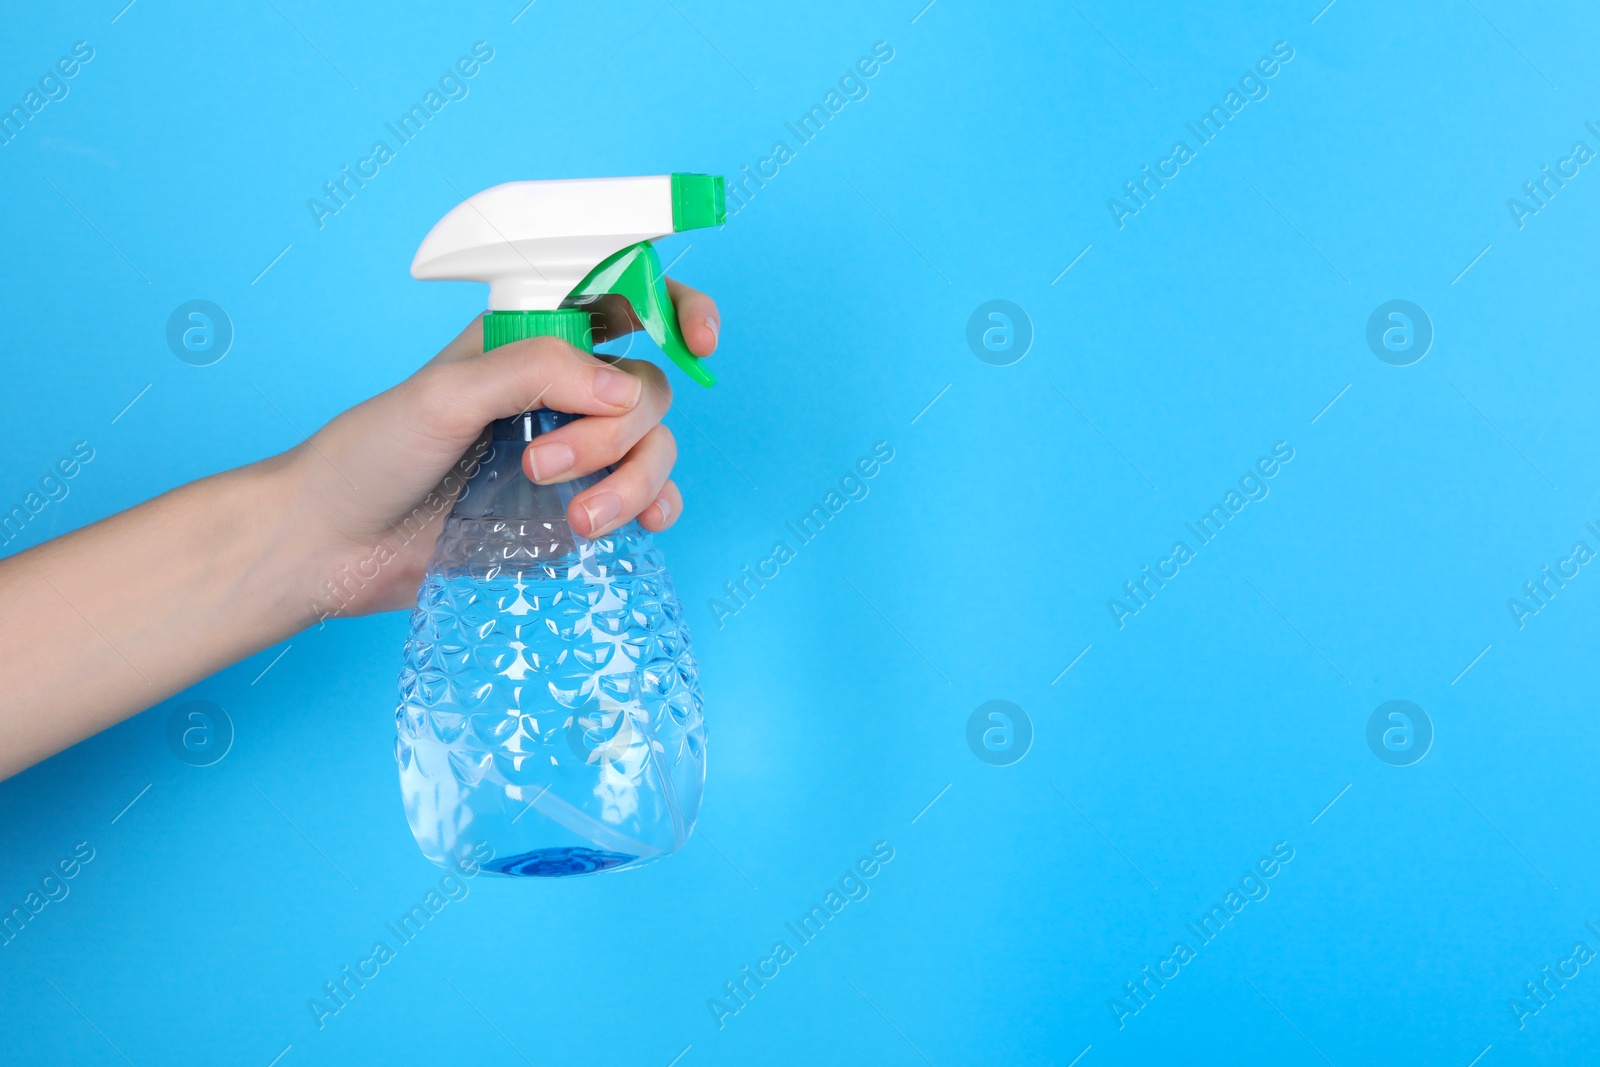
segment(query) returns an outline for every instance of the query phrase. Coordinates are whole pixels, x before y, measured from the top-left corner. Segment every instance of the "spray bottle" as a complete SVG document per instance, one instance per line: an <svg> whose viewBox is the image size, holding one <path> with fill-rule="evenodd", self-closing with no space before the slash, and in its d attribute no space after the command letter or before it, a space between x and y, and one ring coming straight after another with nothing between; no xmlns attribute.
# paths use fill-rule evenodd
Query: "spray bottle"
<svg viewBox="0 0 1600 1067"><path fill-rule="evenodd" d="M558 485L536 486L524 475L520 459L531 440L578 417L541 408L495 422L437 543L413 611L400 682L396 752L407 819L422 851L439 865L519 876L558 876L639 866L682 848L692 832L704 789L705 737L698 674L679 598L650 535L633 521L592 541L575 533L565 519L568 501L610 473L609 468ZM426 236L410 269L416 279L487 281L491 290L483 326L485 351L523 338L552 335L592 352L589 303L608 293L626 298L653 341L699 385L715 382L684 343L652 239L726 221L721 176L673 174L652 177L512 182L478 193L449 212Z"/></svg>

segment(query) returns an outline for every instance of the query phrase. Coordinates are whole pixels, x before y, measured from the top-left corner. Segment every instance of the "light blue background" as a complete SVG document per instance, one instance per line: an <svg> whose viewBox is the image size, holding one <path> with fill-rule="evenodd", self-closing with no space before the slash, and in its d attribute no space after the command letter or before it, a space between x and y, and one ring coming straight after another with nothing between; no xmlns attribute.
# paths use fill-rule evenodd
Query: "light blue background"
<svg viewBox="0 0 1600 1067"><path fill-rule="evenodd" d="M0 1013L8 1061L69 1064L628 1063L1138 1064L1163 1060L1500 1065L1600 1056L1600 968L1588 966L1520 1029L1508 1001L1600 926L1595 656L1600 579L1587 568L1519 631L1506 602L1600 520L1594 324L1600 173L1590 164L1519 231L1505 203L1600 120L1592 12L1504 0L1242 4L1190 14L1159 3L739 5L698 0L352 5L117 1L10 7L0 45L0 102L8 108L79 39L97 54L0 156L5 321L1 506L11 508L81 439L97 456L8 551L69 531L191 479L269 455L415 369L483 306L479 288L412 282L405 269L422 234L465 193L506 180L752 168L876 41L895 57L726 227L662 242L675 274L717 296L725 322L715 391L674 378L685 517L663 542L696 631L712 741L701 831L681 855L630 875L535 884L480 878L320 1031L306 1003L438 881L404 824L391 749L403 614L343 622L299 636L2 785L0 905L9 910L80 840L97 856L0 956ZM1105 603L1280 440L1296 450L1270 488L1120 631ZM304 204L481 39L495 59L320 232ZM1230 126L1120 231L1105 204L1281 40L1296 54ZM705 605L882 440L896 457L796 560L719 630ZM1279 841L1296 850L1269 888L1120 1030L1108 1004ZM896 858L722 1030L707 1005L880 840ZM230 755L208 769L180 763L164 742L168 714L187 698L223 705L238 729ZM224 361L196 369L166 349L168 313L196 297L224 306L238 334ZM1366 348L1367 315L1396 297L1425 307L1437 336L1423 361L1397 369ZM1367 749L1366 718L1390 698L1426 708L1437 736L1422 762L1397 769ZM1020 763L992 768L967 749L967 716L993 698L1025 708L1036 738ZM1018 364L989 366L964 341L972 309L996 297L1026 308L1036 339Z"/></svg>

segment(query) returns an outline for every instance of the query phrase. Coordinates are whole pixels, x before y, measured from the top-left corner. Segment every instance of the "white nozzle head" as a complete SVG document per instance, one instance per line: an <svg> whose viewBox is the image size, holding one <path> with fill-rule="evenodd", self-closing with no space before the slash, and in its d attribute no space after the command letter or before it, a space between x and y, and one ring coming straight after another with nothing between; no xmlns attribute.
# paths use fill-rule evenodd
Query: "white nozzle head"
<svg viewBox="0 0 1600 1067"><path fill-rule="evenodd" d="M489 311L554 310L596 265L621 249L675 232L672 175L642 177L510 182L480 192L455 207L433 227L419 247L410 270L418 280L466 280L490 284Z"/></svg>

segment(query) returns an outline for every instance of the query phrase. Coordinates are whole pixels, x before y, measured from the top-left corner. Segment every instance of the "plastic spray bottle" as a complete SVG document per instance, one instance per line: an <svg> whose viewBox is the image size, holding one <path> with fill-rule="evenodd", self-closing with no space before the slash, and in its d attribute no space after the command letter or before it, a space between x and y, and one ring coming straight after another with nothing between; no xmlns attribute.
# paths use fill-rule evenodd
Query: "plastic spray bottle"
<svg viewBox="0 0 1600 1067"><path fill-rule="evenodd" d="M611 472L609 468L566 483L539 487L525 477L520 461L529 441L578 417L542 408L494 423L438 541L413 611L400 682L396 752L407 819L422 851L437 864L522 876L558 876L639 866L683 847L692 832L704 790L705 742L701 692L681 603L650 535L633 521L593 541L576 534L565 520L567 502ZM592 352L588 302L610 292L627 298L648 334L696 383L714 384L683 341L652 239L726 221L722 177L674 173L654 177L512 182L478 193L449 212L426 236L410 269L418 280L474 280L490 284L483 348L549 334Z"/></svg>

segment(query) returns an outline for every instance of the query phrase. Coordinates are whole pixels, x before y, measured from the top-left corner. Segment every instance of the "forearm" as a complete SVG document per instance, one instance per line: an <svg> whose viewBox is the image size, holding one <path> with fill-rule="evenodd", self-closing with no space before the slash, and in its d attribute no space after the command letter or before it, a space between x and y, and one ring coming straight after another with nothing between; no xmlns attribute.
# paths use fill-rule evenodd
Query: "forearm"
<svg viewBox="0 0 1600 1067"><path fill-rule="evenodd" d="M223 667L287 637L313 621L308 560L319 554L315 535L301 514L289 471L298 459L290 454L191 483L140 506L0 562L0 659L4 662L0 710L0 778L4 778L171 695Z"/></svg>

